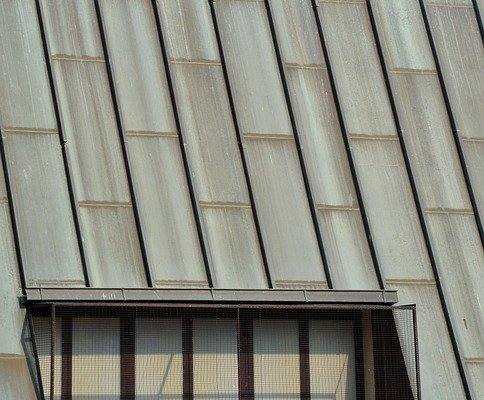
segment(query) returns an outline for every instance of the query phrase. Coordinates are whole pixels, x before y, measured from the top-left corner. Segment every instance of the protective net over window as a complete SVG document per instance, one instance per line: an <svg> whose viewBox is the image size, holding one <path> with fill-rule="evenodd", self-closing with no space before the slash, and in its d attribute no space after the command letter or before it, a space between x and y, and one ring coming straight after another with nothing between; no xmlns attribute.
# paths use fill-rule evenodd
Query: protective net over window
<svg viewBox="0 0 484 400"><path fill-rule="evenodd" d="M418 357L415 334L415 311L413 307L371 307L357 308L339 307L303 309L299 307L262 307L234 306L226 307L124 306L56 306L32 309L35 342L40 373L40 393L47 399L107 400L122 399L353 399L419 399Z"/></svg>

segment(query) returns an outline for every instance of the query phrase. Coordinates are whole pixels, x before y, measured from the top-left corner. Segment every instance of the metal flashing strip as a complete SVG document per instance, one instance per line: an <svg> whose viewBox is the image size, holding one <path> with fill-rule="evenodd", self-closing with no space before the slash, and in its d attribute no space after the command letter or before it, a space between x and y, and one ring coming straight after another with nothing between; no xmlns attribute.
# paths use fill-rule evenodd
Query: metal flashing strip
<svg viewBox="0 0 484 400"><path fill-rule="evenodd" d="M109 288L105 289L87 288L55 288L26 288L26 295L21 299L26 303L88 302L101 303L114 303L147 302L152 303L163 302L210 303L214 304L223 303L277 303L286 304L290 303L303 304L369 304L392 305L398 301L396 290L340 290L290 289L236 289L182 288L165 289L149 288L135 289Z"/></svg>

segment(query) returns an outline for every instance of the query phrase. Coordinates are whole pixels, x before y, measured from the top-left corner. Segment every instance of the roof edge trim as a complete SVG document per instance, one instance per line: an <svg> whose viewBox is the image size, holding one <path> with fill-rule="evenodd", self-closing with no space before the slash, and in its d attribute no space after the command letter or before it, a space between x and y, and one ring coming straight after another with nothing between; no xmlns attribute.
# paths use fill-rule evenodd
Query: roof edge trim
<svg viewBox="0 0 484 400"><path fill-rule="evenodd" d="M105 288L60 288L32 288L26 289L26 295L21 297L21 304L35 303L80 302L111 303L152 302L184 302L227 303L250 303L285 304L289 303L306 304L379 304L392 305L398 301L396 290L325 290L303 289L221 289L199 288L175 288L171 289L161 288Z"/></svg>

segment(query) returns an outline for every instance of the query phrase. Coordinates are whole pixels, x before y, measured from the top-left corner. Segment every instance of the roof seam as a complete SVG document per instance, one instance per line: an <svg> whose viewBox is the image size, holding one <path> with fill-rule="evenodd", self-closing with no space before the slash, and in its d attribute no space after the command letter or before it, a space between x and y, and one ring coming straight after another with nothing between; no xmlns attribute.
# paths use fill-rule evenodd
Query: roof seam
<svg viewBox="0 0 484 400"><path fill-rule="evenodd" d="M71 61L88 62L92 62L105 63L105 59L102 57L85 55L65 54L53 54L49 56L51 60L62 61Z"/></svg>

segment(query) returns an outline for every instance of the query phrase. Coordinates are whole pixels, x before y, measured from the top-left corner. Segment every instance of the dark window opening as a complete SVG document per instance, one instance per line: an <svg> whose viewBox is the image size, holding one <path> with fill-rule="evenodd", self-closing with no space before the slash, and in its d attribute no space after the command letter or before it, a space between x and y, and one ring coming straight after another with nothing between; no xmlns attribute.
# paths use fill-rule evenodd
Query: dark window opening
<svg viewBox="0 0 484 400"><path fill-rule="evenodd" d="M413 307L310 308L290 307L257 308L236 306L212 307L88 306L55 306L33 309L34 332L44 399L269 399L418 399L418 354L416 350Z"/></svg>

